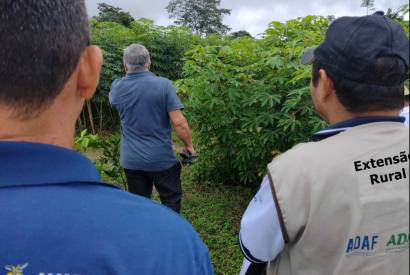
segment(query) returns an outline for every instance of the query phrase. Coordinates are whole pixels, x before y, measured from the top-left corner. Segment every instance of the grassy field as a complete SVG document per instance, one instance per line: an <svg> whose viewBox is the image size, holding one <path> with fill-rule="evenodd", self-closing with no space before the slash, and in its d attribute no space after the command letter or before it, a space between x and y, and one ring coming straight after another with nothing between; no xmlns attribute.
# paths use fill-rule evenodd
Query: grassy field
<svg viewBox="0 0 410 275"><path fill-rule="evenodd" d="M228 275L239 274L243 258L239 248L237 236L241 217L254 192L251 188L237 187L233 187L218 185L207 185L195 184L188 180L189 176L183 176L183 186L184 190L182 215L192 224L199 233L209 249L214 267L215 274L224 274Z"/></svg>

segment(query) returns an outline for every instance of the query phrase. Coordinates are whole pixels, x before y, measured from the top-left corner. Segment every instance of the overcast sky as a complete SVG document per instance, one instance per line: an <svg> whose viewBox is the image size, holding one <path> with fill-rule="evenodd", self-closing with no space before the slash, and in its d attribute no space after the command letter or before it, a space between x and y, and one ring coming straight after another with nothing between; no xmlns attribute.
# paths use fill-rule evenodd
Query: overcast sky
<svg viewBox="0 0 410 275"><path fill-rule="evenodd" d="M221 7L231 9L231 16L224 16L224 23L231 27L233 31L246 30L254 36L263 32L271 21L284 21L298 17L309 15L334 15L337 17L349 15L350 16L358 16L366 14L366 9L360 7L361 0L260 0L221 0ZM102 2L119 7L126 11L129 11L134 18L148 18L154 20L157 25L168 25L172 24L165 9L170 0L86 0L89 16L97 15L97 3ZM375 0L376 10L381 10L385 11L390 7L395 9L404 4L408 3L408 0Z"/></svg>

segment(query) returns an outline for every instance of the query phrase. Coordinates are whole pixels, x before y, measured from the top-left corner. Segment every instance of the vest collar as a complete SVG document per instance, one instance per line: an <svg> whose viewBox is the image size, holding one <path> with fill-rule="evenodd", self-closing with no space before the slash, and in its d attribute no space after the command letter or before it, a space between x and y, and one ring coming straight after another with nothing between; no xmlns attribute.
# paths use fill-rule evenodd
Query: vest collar
<svg viewBox="0 0 410 275"><path fill-rule="evenodd" d="M330 126L320 131L315 133L312 137L313 141L319 141L335 135L345 131L350 128L361 125L370 123L379 122L391 122L404 123L405 119L404 117L396 116L372 116L370 117L361 117L348 120L337 123Z"/></svg>

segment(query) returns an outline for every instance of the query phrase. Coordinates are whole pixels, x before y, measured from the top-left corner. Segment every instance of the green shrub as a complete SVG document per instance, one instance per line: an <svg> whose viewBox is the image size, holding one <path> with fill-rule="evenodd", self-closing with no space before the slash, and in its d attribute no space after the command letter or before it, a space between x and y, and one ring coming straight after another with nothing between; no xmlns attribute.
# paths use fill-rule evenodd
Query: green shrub
<svg viewBox="0 0 410 275"><path fill-rule="evenodd" d="M103 137L96 135L91 135L87 133L87 130L83 130L80 135L75 138L74 144L74 148L78 151L83 153L87 155L91 150L91 149L97 152L98 157L93 161L95 166L99 170L102 180L106 182L111 182L117 185L123 189L127 189L127 185L124 173L119 161L120 153L120 134L114 134L109 136Z"/></svg>
<svg viewBox="0 0 410 275"><path fill-rule="evenodd" d="M266 173L266 165L272 158L272 153L285 151L296 143L307 140L312 133L325 125L316 115L310 100L309 85L311 72L309 66L303 66L298 62L305 48L317 45L322 41L328 22L326 18L309 16L284 23L272 22L263 39L259 40L243 38L233 40L230 45L220 46L198 46L188 52L184 69L185 79L178 82L179 92L185 100L187 115L195 131L195 142L200 156L194 172L198 180L236 184L257 182Z"/></svg>
<svg viewBox="0 0 410 275"><path fill-rule="evenodd" d="M74 149L80 152L86 153L89 148L96 148L98 147L99 139L98 135L92 135L88 134L87 130L82 130L79 136L75 137L74 142Z"/></svg>

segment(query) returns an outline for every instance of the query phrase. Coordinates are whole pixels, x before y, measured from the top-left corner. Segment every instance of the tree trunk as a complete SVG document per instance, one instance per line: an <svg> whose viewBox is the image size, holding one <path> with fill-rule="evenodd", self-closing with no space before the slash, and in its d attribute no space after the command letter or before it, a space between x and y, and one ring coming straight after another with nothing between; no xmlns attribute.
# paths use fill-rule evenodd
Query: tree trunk
<svg viewBox="0 0 410 275"><path fill-rule="evenodd" d="M84 128L83 122L81 116L81 114L78 118L77 123L78 121L79 132L81 132Z"/></svg>
<svg viewBox="0 0 410 275"><path fill-rule="evenodd" d="M94 135L96 134L94 125L93 116L92 112L91 103L90 101L86 101L87 109L89 116L89 120L93 136Z"/></svg>
<svg viewBox="0 0 410 275"><path fill-rule="evenodd" d="M111 118L110 125L109 123L110 127L116 127L116 125L114 125L116 121L116 119L113 113L113 111L111 107L109 105L110 120Z"/></svg>
<svg viewBox="0 0 410 275"><path fill-rule="evenodd" d="M81 113L82 119L84 125L84 129L87 129L87 124L85 111L84 107Z"/></svg>
<svg viewBox="0 0 410 275"><path fill-rule="evenodd" d="M99 120L99 133L101 134L103 126L103 102L101 99L100 103L100 107Z"/></svg>

